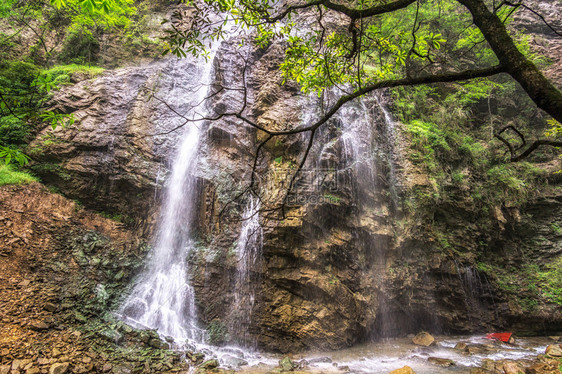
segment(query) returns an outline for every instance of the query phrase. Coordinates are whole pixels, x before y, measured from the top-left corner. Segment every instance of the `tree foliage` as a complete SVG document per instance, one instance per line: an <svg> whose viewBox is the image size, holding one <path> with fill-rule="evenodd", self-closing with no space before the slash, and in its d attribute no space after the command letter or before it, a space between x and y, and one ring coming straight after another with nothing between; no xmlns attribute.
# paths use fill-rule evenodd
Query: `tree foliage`
<svg viewBox="0 0 562 374"><path fill-rule="evenodd" d="M506 26L512 15L521 5L508 2L488 3L484 0L399 0L383 3L373 0L338 1L324 0L297 1L281 6L266 0L197 0L186 2L188 11L178 11L168 35L169 51L183 57L186 51L195 55L204 54L209 41L221 38L234 26L246 34L246 38L264 47L276 39L283 39L287 46L284 60L280 67L285 79L297 82L305 92L314 91L320 93L327 88L337 86L351 94L350 99L379 88L456 80L460 81L503 73L507 73L520 83L537 105L558 120L562 119L562 93L540 73L522 38L508 32Z"/></svg>

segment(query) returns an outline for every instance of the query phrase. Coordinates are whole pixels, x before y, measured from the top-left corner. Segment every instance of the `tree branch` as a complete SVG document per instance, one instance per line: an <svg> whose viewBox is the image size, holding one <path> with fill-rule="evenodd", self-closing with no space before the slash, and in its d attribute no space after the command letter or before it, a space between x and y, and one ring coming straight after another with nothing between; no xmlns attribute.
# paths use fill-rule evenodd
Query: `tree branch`
<svg viewBox="0 0 562 374"><path fill-rule="evenodd" d="M507 146L510 156L510 162L517 162L527 157L535 150L541 146L545 146L562 147L562 141L557 141L545 139L540 139L535 141L524 151L517 156L517 151L521 149L527 144L524 136L521 132L512 125L506 126L498 132L493 135ZM512 145L502 134L507 130L511 130L515 132L521 140L522 144L517 148Z"/></svg>
<svg viewBox="0 0 562 374"><path fill-rule="evenodd" d="M273 17L268 17L265 22L274 23L283 19L290 13L294 12L296 10L304 9L320 5L322 5L327 8L346 15L353 20L361 18L365 18L395 11L406 7L418 0L399 0L381 5L374 6L364 9L351 8L328 0L318 0L303 4L290 6L281 13Z"/></svg>

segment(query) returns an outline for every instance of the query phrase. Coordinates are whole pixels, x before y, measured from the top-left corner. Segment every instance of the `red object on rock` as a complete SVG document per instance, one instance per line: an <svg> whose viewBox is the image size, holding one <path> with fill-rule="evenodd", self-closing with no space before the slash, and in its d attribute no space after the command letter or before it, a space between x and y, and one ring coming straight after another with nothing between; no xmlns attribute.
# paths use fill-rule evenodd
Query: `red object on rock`
<svg viewBox="0 0 562 374"><path fill-rule="evenodd" d="M496 339L506 343L508 343L512 335L512 333L490 333L485 336L486 339Z"/></svg>

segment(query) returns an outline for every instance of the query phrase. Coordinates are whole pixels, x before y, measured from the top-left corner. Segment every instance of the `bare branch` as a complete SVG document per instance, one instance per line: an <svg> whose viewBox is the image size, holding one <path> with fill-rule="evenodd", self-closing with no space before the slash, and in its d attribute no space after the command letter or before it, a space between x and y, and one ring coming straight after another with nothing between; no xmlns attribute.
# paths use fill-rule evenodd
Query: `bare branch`
<svg viewBox="0 0 562 374"><path fill-rule="evenodd" d="M521 149L527 144L524 136L518 129L511 125L506 126L498 132L493 135L502 142L507 147L510 154L510 162L517 162L527 157L535 150L541 146L545 146L562 147L562 141L557 141L545 139L540 139L535 141L524 151L517 156L516 152ZM517 136L521 139L522 143L519 147L515 147L502 135L506 130L511 130L517 134Z"/></svg>
<svg viewBox="0 0 562 374"><path fill-rule="evenodd" d="M529 11L541 19L542 22L553 32L557 35L562 37L562 32L557 31L552 25L550 25L542 15L531 8L522 3L513 3L509 1L504 1L501 3L516 8L521 7Z"/></svg>

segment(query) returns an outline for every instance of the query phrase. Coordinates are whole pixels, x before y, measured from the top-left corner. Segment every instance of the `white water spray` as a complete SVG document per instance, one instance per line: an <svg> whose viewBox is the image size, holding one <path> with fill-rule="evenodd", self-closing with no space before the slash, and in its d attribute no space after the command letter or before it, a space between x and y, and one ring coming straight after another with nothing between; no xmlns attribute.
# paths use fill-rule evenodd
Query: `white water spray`
<svg viewBox="0 0 562 374"><path fill-rule="evenodd" d="M138 280L131 293L121 308L120 313L127 322L140 327L157 329L160 334L171 337L180 344L188 340L201 341L203 333L197 326L193 286L189 285L187 257L193 246L191 234L195 205L195 173L197 166L197 158L201 134L201 121L187 123L174 159L171 174L166 186L158 229L153 250L148 261L148 265ZM213 57L205 61L200 61L197 66L198 70L195 75L201 77L202 83L191 97L174 97L173 92L168 96L173 103L190 109L187 118L196 119L205 113L204 102L209 93L209 83L211 82ZM191 67L179 61L175 63L184 69ZM212 49L211 57L216 52L218 45ZM174 79L172 90L177 86Z"/></svg>
<svg viewBox="0 0 562 374"><path fill-rule="evenodd" d="M236 331L242 343L246 345L252 345L251 337L248 330L252 320L252 312L255 302L255 292L252 277L252 269L259 261L262 253L263 243L263 229L260 223L259 211L261 206L260 201L252 197L249 201L247 206L242 216L243 221L236 248L237 254L237 263L236 286L234 294L234 301L232 311L234 315L231 319L231 330Z"/></svg>

